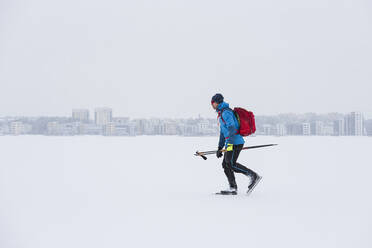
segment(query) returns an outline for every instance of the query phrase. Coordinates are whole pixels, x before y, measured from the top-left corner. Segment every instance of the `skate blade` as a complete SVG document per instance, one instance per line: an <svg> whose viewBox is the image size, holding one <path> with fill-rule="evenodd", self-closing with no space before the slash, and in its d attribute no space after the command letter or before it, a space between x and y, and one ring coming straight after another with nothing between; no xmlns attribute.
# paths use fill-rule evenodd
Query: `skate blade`
<svg viewBox="0 0 372 248"><path fill-rule="evenodd" d="M218 192L214 194L217 195L237 195L236 191L235 193L224 193Z"/></svg>
<svg viewBox="0 0 372 248"><path fill-rule="evenodd" d="M262 177L258 178L260 179L257 179L255 183L252 187L252 188L249 189L246 194L249 195L250 195L255 188L259 183L261 181Z"/></svg>

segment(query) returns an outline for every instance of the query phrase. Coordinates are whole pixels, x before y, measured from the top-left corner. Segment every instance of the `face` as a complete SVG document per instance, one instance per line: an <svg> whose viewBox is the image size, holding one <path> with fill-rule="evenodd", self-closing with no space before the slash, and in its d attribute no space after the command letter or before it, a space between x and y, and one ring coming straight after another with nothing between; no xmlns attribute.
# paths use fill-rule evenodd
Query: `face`
<svg viewBox="0 0 372 248"><path fill-rule="evenodd" d="M218 106L218 103L214 102L212 104L213 109L215 109L216 110Z"/></svg>

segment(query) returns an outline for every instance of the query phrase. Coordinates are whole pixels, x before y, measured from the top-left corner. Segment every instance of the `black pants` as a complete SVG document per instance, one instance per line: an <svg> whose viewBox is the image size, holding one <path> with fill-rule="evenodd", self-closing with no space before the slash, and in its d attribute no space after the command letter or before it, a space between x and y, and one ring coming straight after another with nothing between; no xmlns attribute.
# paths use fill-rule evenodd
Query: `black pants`
<svg viewBox="0 0 372 248"><path fill-rule="evenodd" d="M255 172L239 163L236 162L238 158L242 148L243 148L243 144L239 145L233 145L233 150L231 151L225 152L222 164L224 171L224 172L227 177L230 187L237 188L237 184L236 184L234 172L239 173L241 173L252 178L256 176L256 172Z"/></svg>

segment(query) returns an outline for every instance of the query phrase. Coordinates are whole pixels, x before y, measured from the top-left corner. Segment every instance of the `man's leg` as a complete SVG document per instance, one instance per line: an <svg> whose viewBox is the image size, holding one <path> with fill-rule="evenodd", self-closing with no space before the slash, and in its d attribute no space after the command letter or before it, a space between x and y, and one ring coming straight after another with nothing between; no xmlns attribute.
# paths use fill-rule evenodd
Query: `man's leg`
<svg viewBox="0 0 372 248"><path fill-rule="evenodd" d="M247 176L250 176L254 180L257 175L257 173L250 169L239 163L237 163L237 160L240 154L242 147L243 149L243 144L239 145L234 145L230 160L231 167L235 173L241 173Z"/></svg>
<svg viewBox="0 0 372 248"><path fill-rule="evenodd" d="M231 157L231 168L232 168L234 172L242 173L245 175L250 177L251 178L251 182L248 188L247 194L250 194L255 187L259 182L261 179L261 175L260 177L257 173L250 169L236 162L241 150L243 147L243 145L234 145Z"/></svg>
<svg viewBox="0 0 372 248"><path fill-rule="evenodd" d="M229 152L225 152L222 164L224 171L225 174L228 180L231 189L232 188L237 189L237 185L235 179L234 173L232 168L231 166L231 162L230 162L232 157L233 151L227 151Z"/></svg>

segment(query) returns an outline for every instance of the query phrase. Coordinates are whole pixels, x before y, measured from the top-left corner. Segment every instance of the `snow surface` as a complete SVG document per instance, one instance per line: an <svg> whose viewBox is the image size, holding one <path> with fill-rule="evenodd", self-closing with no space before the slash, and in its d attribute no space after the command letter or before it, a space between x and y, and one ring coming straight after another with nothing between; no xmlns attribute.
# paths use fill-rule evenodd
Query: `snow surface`
<svg viewBox="0 0 372 248"><path fill-rule="evenodd" d="M239 161L263 175L263 179L250 197L244 195L248 182L247 178L241 175L237 176L240 196L217 196L212 193L228 186L219 160L211 155L207 161L192 155L197 150L210 150L216 147L218 137L173 137L157 136L123 137L81 136L76 137L4 136L0 138L0 248L10 248L153 247L316 247L372 247L372 183L371 178L372 138L364 137L253 137L247 139L247 145L279 143L279 146L246 151L242 152Z"/></svg>

